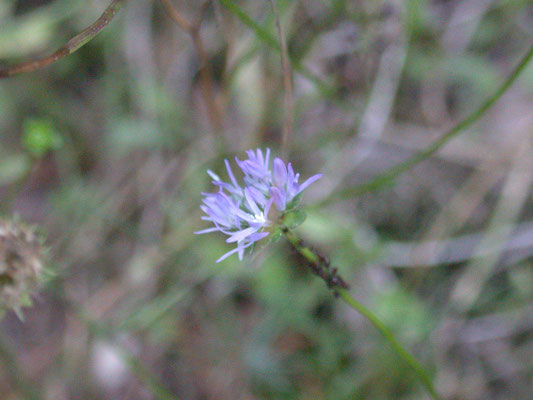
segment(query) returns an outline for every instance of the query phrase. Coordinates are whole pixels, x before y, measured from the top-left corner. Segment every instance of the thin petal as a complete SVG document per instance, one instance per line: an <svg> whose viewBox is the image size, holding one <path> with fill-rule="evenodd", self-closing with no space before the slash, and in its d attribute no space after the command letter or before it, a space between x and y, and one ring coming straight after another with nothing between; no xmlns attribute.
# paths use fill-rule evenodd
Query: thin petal
<svg viewBox="0 0 533 400"><path fill-rule="evenodd" d="M230 176L231 181L235 187L240 189L240 187L237 182L235 177L232 171L228 160L226 159L224 159L227 170L229 178Z"/></svg>
<svg viewBox="0 0 533 400"><path fill-rule="evenodd" d="M201 234L208 233L216 231L220 231L219 230L217 227L214 227L210 228L194 232L194 234Z"/></svg>
<svg viewBox="0 0 533 400"><path fill-rule="evenodd" d="M258 163L262 165L264 165L264 159L262 151L259 147L256 151L256 155Z"/></svg>
<svg viewBox="0 0 533 400"><path fill-rule="evenodd" d="M278 187L271 187L270 190L271 200L272 198L277 208L280 212L281 211L285 210L286 204L286 200L284 195Z"/></svg>
<svg viewBox="0 0 533 400"><path fill-rule="evenodd" d="M293 168L291 163L289 162L287 166L288 172L288 180L290 181L294 180L295 175L294 172Z"/></svg>
<svg viewBox="0 0 533 400"><path fill-rule="evenodd" d="M267 200L264 194L260 192L257 188L253 187L248 187L250 194L256 203L257 204L262 208L264 207L264 206L267 202Z"/></svg>
<svg viewBox="0 0 533 400"><path fill-rule="evenodd" d="M244 260L243 259L245 247L239 247L237 248L238 252L238 256L240 261Z"/></svg>
<svg viewBox="0 0 533 400"><path fill-rule="evenodd" d="M211 171L212 170L207 170L208 175L212 178L217 181L221 181L221 180L218 175Z"/></svg>
<svg viewBox="0 0 533 400"><path fill-rule="evenodd" d="M317 174L307 179L300 187L298 193L299 193L306 189L308 186L322 177L322 174Z"/></svg>
<svg viewBox="0 0 533 400"><path fill-rule="evenodd" d="M249 205L252 211L255 215L259 215L262 213L261 212L257 206L257 205L251 195L250 192L249 188L245 188L245 195Z"/></svg>
<svg viewBox="0 0 533 400"><path fill-rule="evenodd" d="M270 155L270 148L267 148L266 151L265 164L265 168L269 169L268 168Z"/></svg>
<svg viewBox="0 0 533 400"><path fill-rule="evenodd" d="M279 158L275 158L273 162L273 181L276 186L280 188L284 188L287 182L287 169L283 161Z"/></svg>
<svg viewBox="0 0 533 400"><path fill-rule="evenodd" d="M274 199L272 197L267 203L265 207L264 214L265 219L268 220L268 215L270 208L273 203Z"/></svg>
<svg viewBox="0 0 533 400"><path fill-rule="evenodd" d="M258 232L253 234L249 236L249 238L252 243L255 242L256 242L262 239L270 234L269 232Z"/></svg>
<svg viewBox="0 0 533 400"><path fill-rule="evenodd" d="M229 237L226 241L228 243L236 242L240 241L244 239L252 234L257 231L257 228L251 227L250 227L240 231L236 232L236 233Z"/></svg>
<svg viewBox="0 0 533 400"><path fill-rule="evenodd" d="M231 255L239 251L239 248L236 248L226 253L217 260L216 259L216 263L218 263L224 260L230 256Z"/></svg>

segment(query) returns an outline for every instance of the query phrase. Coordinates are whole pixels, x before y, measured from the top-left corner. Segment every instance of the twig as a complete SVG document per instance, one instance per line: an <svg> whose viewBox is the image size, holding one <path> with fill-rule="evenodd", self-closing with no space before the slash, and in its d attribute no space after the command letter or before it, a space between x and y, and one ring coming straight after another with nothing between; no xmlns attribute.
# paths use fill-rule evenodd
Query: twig
<svg viewBox="0 0 533 400"><path fill-rule="evenodd" d="M210 67L207 53L200 34L200 28L205 12L210 1L203 2L201 9L200 18L194 23L189 20L180 13L169 0L160 0L170 17L190 36L200 61L199 72L201 83L202 94L208 110L208 117L213 128L217 131L222 130L222 113L216 99L212 76L212 72Z"/></svg>
<svg viewBox="0 0 533 400"><path fill-rule="evenodd" d="M52 54L44 58L32 61L25 62L9 67L0 70L0 79L23 73L30 72L43 68L71 54L93 39L99 33L109 24L121 7L123 0L113 0L112 2L100 17L93 24L71 39L67 43Z"/></svg>
<svg viewBox="0 0 533 400"><path fill-rule="evenodd" d="M280 43L280 50L284 81L284 90L285 88L284 96L285 114L282 138L282 156L287 157L288 149L289 149L291 134L292 136L294 117L294 103L292 77L292 72L285 38L282 29L276 4L276 0L270 0L275 20Z"/></svg>

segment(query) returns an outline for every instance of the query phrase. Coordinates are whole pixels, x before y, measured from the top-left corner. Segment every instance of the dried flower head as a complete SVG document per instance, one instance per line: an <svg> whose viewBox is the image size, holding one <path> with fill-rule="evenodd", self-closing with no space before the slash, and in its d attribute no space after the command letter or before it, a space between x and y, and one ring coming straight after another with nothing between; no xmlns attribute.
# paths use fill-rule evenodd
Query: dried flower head
<svg viewBox="0 0 533 400"><path fill-rule="evenodd" d="M198 234L219 231L229 236L226 242L236 243L237 247L220 257L217 263L237 252L241 261L245 250L261 239L269 235L269 228L273 222L268 217L273 203L278 211L282 213L293 209L298 205L300 194L312 183L319 179L322 175L318 174L311 177L301 184L298 183L299 175L294 173L291 163L285 164L280 158L274 158L272 170L270 166L270 148L263 154L261 149L247 151L248 159L242 161L236 158L236 162L243 174L244 186L239 185L227 159L225 162L230 183L225 182L216 174L208 169L209 176L213 179L212 183L220 188L217 193L202 193L204 197L201 209L207 214L201 218L211 222L216 226L194 233Z"/></svg>
<svg viewBox="0 0 533 400"><path fill-rule="evenodd" d="M25 226L17 221L10 221L0 220L0 314L8 310L13 310L19 314L22 307L31 305L31 295L37 288L40 279L42 275L43 266L42 262L44 250L42 245L32 228Z"/></svg>

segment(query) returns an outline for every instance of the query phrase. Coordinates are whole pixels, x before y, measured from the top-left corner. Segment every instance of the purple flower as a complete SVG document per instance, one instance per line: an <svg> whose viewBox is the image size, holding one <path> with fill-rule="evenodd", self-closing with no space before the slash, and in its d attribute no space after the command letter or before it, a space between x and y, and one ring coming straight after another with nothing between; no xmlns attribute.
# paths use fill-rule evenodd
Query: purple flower
<svg viewBox="0 0 533 400"><path fill-rule="evenodd" d="M248 159L243 161L235 159L243 174L244 188L239 185L227 160L225 160L226 169L231 183L223 182L218 175L208 169L209 176L213 179L212 183L220 188L217 193L203 193L204 199L201 208L206 215L201 219L214 223L214 227L195 232L197 234L219 231L230 237L225 242L238 244L236 248L228 252L217 260L218 263L236 252L242 261L245 250L256 242L269 235L268 227L272 224L268 216L272 203L281 212L295 207L295 198L312 183L320 178L321 174L314 175L302 184L298 184L299 174L295 174L290 163L286 167L282 160L278 158L274 159L272 171L269 166L270 148L264 155L261 149L247 151Z"/></svg>
<svg viewBox="0 0 533 400"><path fill-rule="evenodd" d="M204 197L201 209L207 214L201 218L206 221L210 221L216 226L194 233L201 234L215 231L219 231L229 236L226 242L231 243L237 242L237 247L225 254L216 261L219 262L231 255L237 252L241 261L244 254L244 250L249 247L255 242L267 236L270 233L262 231L269 223L267 216L273 200L268 200L263 209L260 209L250 192L250 188L244 188L244 194L243 205L228 196L221 190L217 193L203 193Z"/></svg>
<svg viewBox="0 0 533 400"><path fill-rule="evenodd" d="M247 186L254 187L259 190L264 194L267 195L272 181L272 175L269 167L270 149L267 148L265 158L260 148L255 151L249 150L246 152L248 156L248 160L241 161L237 158L234 158L244 174L244 181Z"/></svg>
<svg viewBox="0 0 533 400"><path fill-rule="evenodd" d="M311 184L322 177L322 174L317 174L309 178L302 185L298 184L299 174L294 173L291 163L288 163L287 168L281 159L277 158L273 162L273 186L270 187L270 194L273 199L277 209L280 211L285 211L289 205L294 206L290 203Z"/></svg>

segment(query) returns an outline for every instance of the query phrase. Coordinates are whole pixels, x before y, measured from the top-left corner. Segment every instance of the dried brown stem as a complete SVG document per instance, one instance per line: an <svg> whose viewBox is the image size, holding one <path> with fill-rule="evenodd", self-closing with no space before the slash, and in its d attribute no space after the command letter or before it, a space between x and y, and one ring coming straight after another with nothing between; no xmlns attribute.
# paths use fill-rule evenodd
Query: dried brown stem
<svg viewBox="0 0 533 400"><path fill-rule="evenodd" d="M222 127L222 113L218 104L214 88L211 68L210 67L207 53L202 39L200 33L200 27L209 4L209 1L204 2L201 7L200 16L197 21L193 23L188 19L172 4L170 0L160 0L171 19L172 19L190 36L200 61L199 72L200 77L202 94L208 110L208 115L211 125L216 131L220 131Z"/></svg>
<svg viewBox="0 0 533 400"><path fill-rule="evenodd" d="M19 74L34 71L45 67L74 52L90 41L107 26L119 10L124 0L113 0L103 13L93 24L71 39L67 43L52 54L44 58L36 60L25 62L9 67L0 70L0 78L7 78Z"/></svg>

